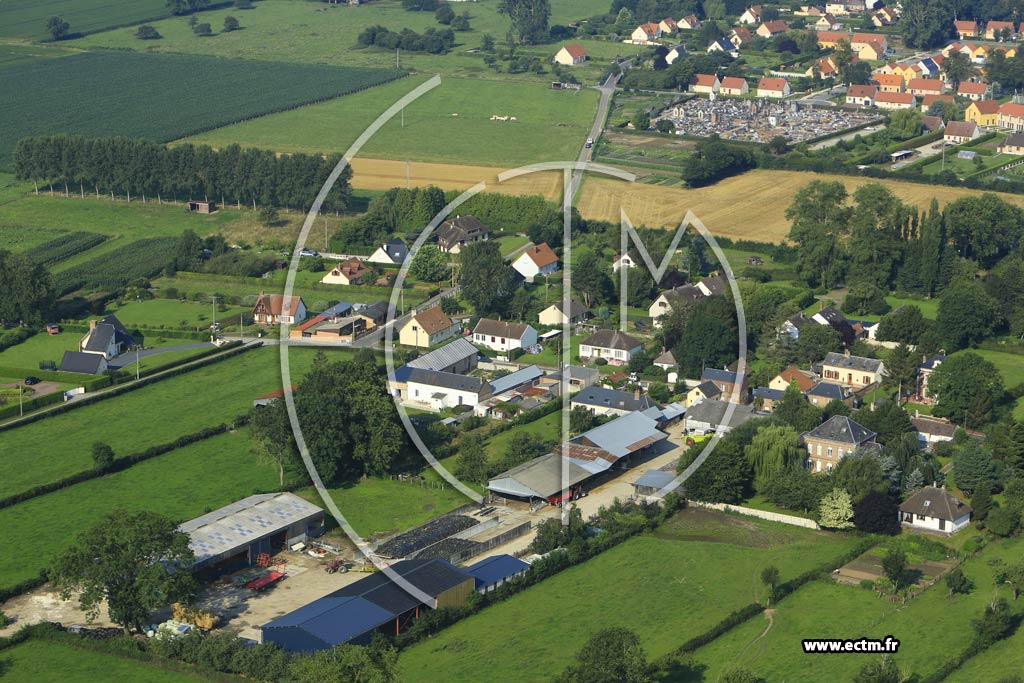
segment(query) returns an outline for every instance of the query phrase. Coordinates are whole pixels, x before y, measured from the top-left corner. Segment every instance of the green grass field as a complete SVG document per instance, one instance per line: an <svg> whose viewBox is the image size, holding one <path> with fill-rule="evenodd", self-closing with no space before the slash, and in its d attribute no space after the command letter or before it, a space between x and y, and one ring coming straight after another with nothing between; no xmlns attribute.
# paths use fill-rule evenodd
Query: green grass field
<svg viewBox="0 0 1024 683"><path fill-rule="evenodd" d="M115 314L123 324L130 328L134 326L153 328L166 327L171 328L208 329L215 317L223 325L233 325L237 327L240 314L250 312L250 307L226 306L224 310L214 311L212 304L166 299L151 299L144 301L108 306L105 314ZM169 329L166 336L173 336L175 330ZM147 346L151 340L146 339Z"/></svg>
<svg viewBox="0 0 1024 683"><path fill-rule="evenodd" d="M82 333L63 332L57 335L50 335L43 332L39 332L20 344L8 348L0 352L0 365L29 369L37 369L40 362L53 360L58 366L64 352L70 350L77 350L78 344L82 336Z"/></svg>
<svg viewBox="0 0 1024 683"><path fill-rule="evenodd" d="M1024 356L1010 353L983 349L972 349L971 351L992 362L1000 373L1006 388L1010 389L1024 382ZM1018 399L1013 412L1015 419L1024 420L1024 397Z"/></svg>
<svg viewBox="0 0 1024 683"><path fill-rule="evenodd" d="M159 668L143 662L82 649L59 643L40 640L30 640L13 647L0 651L0 669L3 673L5 683L40 683L46 681L61 681L65 683L90 683L119 680L141 683L188 683L214 680L190 672Z"/></svg>
<svg viewBox="0 0 1024 683"><path fill-rule="evenodd" d="M406 12L398 0L383 0L355 7L290 0L259 1L253 10L242 12L232 9L201 12L200 21L209 22L217 35L205 39L194 35L184 18L172 18L152 23L164 38L152 41L142 41L134 38L134 29L118 29L71 42L75 46L174 52L310 63L394 68L396 61L395 51L374 47L357 46L358 34L371 25L382 25L398 29L407 27L419 33L429 28L441 28L431 12ZM454 6L457 13L469 11L471 31L456 33L456 44L449 54L435 55L403 51L399 57L400 67L424 73L469 76L477 78L530 80L535 82L549 80L550 73L543 75L497 73L484 63L481 55L469 51L479 49L484 33L501 42L509 29L509 19L498 14L498 0L482 0L474 3ZM608 12L606 0L552 0L550 24L565 23ZM228 33L219 32L228 13L238 18L244 30ZM559 46L551 45L544 50L548 62Z"/></svg>
<svg viewBox="0 0 1024 683"><path fill-rule="evenodd" d="M217 436L141 463L121 472L86 482L0 510L0 517L6 525L7 549L0 558L0 585L10 585L33 576L46 566L83 530L95 524L107 514L119 510L130 511L149 510L183 521L257 492L275 490L279 487L276 469L272 465L259 463L249 452L249 437L245 429ZM59 535L46 531L60 529Z"/></svg>
<svg viewBox="0 0 1024 683"><path fill-rule="evenodd" d="M21 427L0 432L0 449L4 454L7 473L0 482L0 497L59 479L92 466L90 448L96 440L109 444L118 456L124 456L234 418L250 411L253 398L281 387L278 350L267 346L195 371L157 382L151 385ZM291 370L295 378L300 378L310 365L316 350L299 348L291 351ZM39 458L39 449L46 449L47 457ZM332 351L332 357L343 355L345 351Z"/></svg>
<svg viewBox="0 0 1024 683"><path fill-rule="evenodd" d="M60 16L70 24L70 34L92 32L123 24L151 19L169 15L166 4L163 0L5 0L0 6L0 37L39 39L50 37L45 27L46 20L51 16Z"/></svg>
<svg viewBox="0 0 1024 683"><path fill-rule="evenodd" d="M15 142L25 136L64 133L92 136L119 135L165 141L257 116L343 95L395 78L398 72L387 70L229 60L190 55L162 55L127 52L88 52L54 60L36 60L0 70L0 90L9 94L0 115L0 165L9 165ZM130 80L132 88L123 87ZM64 106L70 100L75 106Z"/></svg>
<svg viewBox="0 0 1024 683"><path fill-rule="evenodd" d="M605 626L621 626L637 631L648 654L658 657L722 620L728 613L762 597L763 589L757 575L769 563L779 567L783 581L845 551L854 541L841 537L706 511L687 510L656 534L635 538L453 626L434 637L401 652L400 667L404 681L473 680L530 681L553 679L592 632Z"/></svg>
<svg viewBox="0 0 1024 683"><path fill-rule="evenodd" d="M591 125L598 97L595 91L555 91L541 84L443 78L441 84L405 109L404 127L400 116L391 120L362 148L361 157L444 163L510 166L543 161L575 159ZM363 130L383 111L426 79L420 77L404 79L342 98L238 123L190 137L187 141L222 147L233 142L285 152L344 152ZM489 121L491 115L517 117L515 122Z"/></svg>
<svg viewBox="0 0 1024 683"><path fill-rule="evenodd" d="M52 45L0 43L0 68L11 66L40 59L45 59L66 56L77 51ZM0 32L4 27L2 23L7 3L2 3L0 7ZM32 4L38 6L38 2Z"/></svg>
<svg viewBox="0 0 1024 683"><path fill-rule="evenodd" d="M555 412L521 426L515 427L499 433L489 440L486 449L489 457L492 462L500 459L509 444L523 435L528 434L554 441L560 441L562 412Z"/></svg>
<svg viewBox="0 0 1024 683"><path fill-rule="evenodd" d="M1010 637L994 645L984 652L971 659L961 668L946 679L946 683L976 683L980 681L991 681L1012 680L1012 676L1024 670L1024 630L1018 627L1017 631Z"/></svg>
<svg viewBox="0 0 1024 683"><path fill-rule="evenodd" d="M680 682L716 681L723 671L734 666L749 668L769 680L785 680L794 683L827 680L851 680L863 663L863 657L816 657L814 666L801 666L806 657L800 648L802 638L882 638L891 634L902 642L894 659L905 673L925 677L969 642L972 632L970 622L981 614L986 603L997 595L1008 595L1006 587L995 589L990 561L994 556L1009 561L1020 556L1024 543L1018 539L998 542L964 564L964 572L976 585L971 593L950 600L945 586L941 582L904 606L887 603L868 590L816 581L777 605L770 631L764 633L768 624L763 620L750 621L696 652L696 664L708 666L701 678L685 677L674 679ZM997 680L985 677L964 680Z"/></svg>

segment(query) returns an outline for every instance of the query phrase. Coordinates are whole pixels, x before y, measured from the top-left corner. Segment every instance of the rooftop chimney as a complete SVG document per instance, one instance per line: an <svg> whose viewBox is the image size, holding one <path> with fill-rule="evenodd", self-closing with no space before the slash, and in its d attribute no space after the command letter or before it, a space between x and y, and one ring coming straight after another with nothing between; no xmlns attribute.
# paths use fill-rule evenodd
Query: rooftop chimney
<svg viewBox="0 0 1024 683"><path fill-rule="evenodd" d="M641 399L640 398L640 389L641 388L637 387L634 390L634 398L637 400Z"/></svg>

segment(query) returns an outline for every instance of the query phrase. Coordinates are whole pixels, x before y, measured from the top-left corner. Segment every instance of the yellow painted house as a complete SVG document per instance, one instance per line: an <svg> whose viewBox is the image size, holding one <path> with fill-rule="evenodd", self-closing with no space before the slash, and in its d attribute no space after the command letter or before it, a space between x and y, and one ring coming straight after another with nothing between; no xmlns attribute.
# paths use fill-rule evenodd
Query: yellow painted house
<svg viewBox="0 0 1024 683"><path fill-rule="evenodd" d="M458 331L458 327L444 313L438 305L417 313L400 329L399 340L401 345L428 348L436 345L454 336Z"/></svg>

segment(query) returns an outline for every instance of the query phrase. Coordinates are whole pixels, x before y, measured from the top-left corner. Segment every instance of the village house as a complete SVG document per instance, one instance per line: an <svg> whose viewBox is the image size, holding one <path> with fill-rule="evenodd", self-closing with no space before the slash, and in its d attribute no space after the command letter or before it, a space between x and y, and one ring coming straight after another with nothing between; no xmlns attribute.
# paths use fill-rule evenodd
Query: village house
<svg viewBox="0 0 1024 683"><path fill-rule="evenodd" d="M847 3L841 0L836 0L838 1L827 2L824 8L826 13L829 13L835 15L845 15L849 14Z"/></svg>
<svg viewBox="0 0 1024 683"><path fill-rule="evenodd" d="M1015 24L1011 21L997 21L993 20L986 23L984 37L989 40L1016 40L1016 34Z"/></svg>
<svg viewBox="0 0 1024 683"><path fill-rule="evenodd" d="M1013 133L1006 138L998 145L997 150L1000 154L1024 155L1024 133Z"/></svg>
<svg viewBox="0 0 1024 683"><path fill-rule="evenodd" d="M711 42L706 50L707 54L712 54L716 52L722 52L730 55L734 57L738 57L739 53L737 48L728 40L721 38Z"/></svg>
<svg viewBox="0 0 1024 683"><path fill-rule="evenodd" d="M345 261L340 262L323 276L321 282L325 284L352 285L358 285L363 284L362 276L370 270L364 263L357 258L353 257Z"/></svg>
<svg viewBox="0 0 1024 683"><path fill-rule="evenodd" d="M608 415L619 416L633 412L646 410L657 405L646 396L642 395L639 388L631 392L608 389L600 386L589 386L574 394L571 399L571 408L582 407L596 415Z"/></svg>
<svg viewBox="0 0 1024 683"><path fill-rule="evenodd" d="M538 323L545 326L575 325L585 322L591 315L590 309L580 302L574 299L570 303L568 316L565 312L563 301L559 301L541 311L538 316Z"/></svg>
<svg viewBox="0 0 1024 683"><path fill-rule="evenodd" d="M723 393L713 381L704 381L692 388L686 394L684 400L684 407L689 408L703 401L707 400L718 399Z"/></svg>
<svg viewBox="0 0 1024 683"><path fill-rule="evenodd" d="M752 391L752 403L756 411L768 413L774 412L775 407L784 399L784 392L766 387L755 387Z"/></svg>
<svg viewBox="0 0 1024 683"><path fill-rule="evenodd" d="M805 75L810 78L814 78L816 76L820 78L835 78L838 74L838 69L832 57L825 57L816 61L805 71Z"/></svg>
<svg viewBox="0 0 1024 683"><path fill-rule="evenodd" d="M978 35L978 29L977 22L972 20L954 20L954 27L958 37L961 40L976 38Z"/></svg>
<svg viewBox="0 0 1024 683"><path fill-rule="evenodd" d="M632 42L643 44L652 42L661 37L662 33L658 24L648 22L639 26L632 32L631 36Z"/></svg>
<svg viewBox="0 0 1024 683"><path fill-rule="evenodd" d="M820 49L834 49L838 46L840 42L850 43L850 34L843 32L837 32L824 31L817 32L816 36L818 43Z"/></svg>
<svg viewBox="0 0 1024 683"><path fill-rule="evenodd" d="M260 293L252 310L252 315L255 323L273 325L282 323L292 325L302 322L307 316L307 308L301 297L292 296L288 297L278 294L270 294Z"/></svg>
<svg viewBox="0 0 1024 683"><path fill-rule="evenodd" d="M829 352L822 363L822 378L826 380L857 389L881 382L884 376L885 368L883 361L874 359L838 353Z"/></svg>
<svg viewBox="0 0 1024 683"><path fill-rule="evenodd" d="M872 15L872 23L879 28L896 24L898 22L899 18L895 11L888 7L884 7L875 11Z"/></svg>
<svg viewBox="0 0 1024 683"><path fill-rule="evenodd" d="M922 115L921 120L925 132L935 132L933 131L944 129L945 124L942 118L938 116Z"/></svg>
<svg viewBox="0 0 1024 683"><path fill-rule="evenodd" d="M992 48L988 45L982 44L973 47L969 55L975 64L984 64L987 60L989 52Z"/></svg>
<svg viewBox="0 0 1024 683"><path fill-rule="evenodd" d="M961 82L957 89L957 95L976 102L984 100L989 94L990 89L988 84L977 82Z"/></svg>
<svg viewBox="0 0 1024 683"><path fill-rule="evenodd" d="M115 315L110 314L99 320L90 320L88 330L79 341L78 352L98 355L106 360L110 360L126 352L136 345L136 341Z"/></svg>
<svg viewBox="0 0 1024 683"><path fill-rule="evenodd" d="M851 47L861 60L868 61L874 61L883 59L888 49L887 39L884 35L876 34L854 33L850 39L850 43Z"/></svg>
<svg viewBox="0 0 1024 683"><path fill-rule="evenodd" d="M927 111L931 106L933 104L937 102L954 102L954 96L947 94L939 95L931 94L923 96L921 103L921 107L923 111Z"/></svg>
<svg viewBox="0 0 1024 683"><path fill-rule="evenodd" d="M842 27L842 23L835 16L830 13L826 13L816 20L813 26L816 31L831 31L836 30Z"/></svg>
<svg viewBox="0 0 1024 683"><path fill-rule="evenodd" d="M702 27L702 23L696 16L691 14L679 20L676 23L678 29L689 30L695 30Z"/></svg>
<svg viewBox="0 0 1024 683"><path fill-rule="evenodd" d="M445 220L437 230L438 246L441 251L448 253L459 253L464 245L489 239L491 230L471 215L459 216Z"/></svg>
<svg viewBox="0 0 1024 683"><path fill-rule="evenodd" d="M401 328L399 334L399 344L421 348L428 348L436 345L456 335L460 329L442 310L439 306L435 306L414 314Z"/></svg>
<svg viewBox="0 0 1024 683"><path fill-rule="evenodd" d="M908 109L912 109L916 108L916 99L911 93L905 92L879 92L875 99L875 106L878 108L891 110Z"/></svg>
<svg viewBox="0 0 1024 683"><path fill-rule="evenodd" d="M603 358L611 365L624 365L634 356L644 350L642 342L627 334L616 330L602 329L581 342L579 350L580 358L592 361Z"/></svg>
<svg viewBox="0 0 1024 683"><path fill-rule="evenodd" d="M653 301L648 310L648 314L653 320L654 327L661 327L660 318L671 313L674 305L684 304L688 302L697 300L705 296L695 285L685 284L663 292Z"/></svg>
<svg viewBox="0 0 1024 683"><path fill-rule="evenodd" d="M407 258L409 251L407 246L403 240L399 238L393 238L385 243L371 254L366 260L371 263L376 263L388 265L401 265Z"/></svg>
<svg viewBox="0 0 1024 683"><path fill-rule="evenodd" d="M937 79L913 78L907 84L907 92L917 97L923 97L927 95L938 95L944 93L944 84L941 80Z"/></svg>
<svg viewBox="0 0 1024 683"><path fill-rule="evenodd" d="M841 459L856 452L860 448L877 448L875 441L876 434L846 416L834 415L819 426L801 435L801 442L807 451L806 466L816 473L831 472Z"/></svg>
<svg viewBox="0 0 1024 683"><path fill-rule="evenodd" d="M690 82L689 90L692 92L707 94L714 93L718 93L720 88L720 82L717 76L712 74L694 74Z"/></svg>
<svg viewBox="0 0 1024 683"><path fill-rule="evenodd" d="M671 18L665 18L660 21L658 25L661 31L662 35L667 35L675 32L678 30L679 26L675 20Z"/></svg>
<svg viewBox="0 0 1024 683"><path fill-rule="evenodd" d="M762 9L762 5L751 5L739 17L736 22L740 24L753 25L761 24Z"/></svg>
<svg viewBox="0 0 1024 683"><path fill-rule="evenodd" d="M982 100L973 102L965 109L965 120L973 122L979 126L988 127L996 126L998 122L1000 103L995 100Z"/></svg>
<svg viewBox="0 0 1024 683"><path fill-rule="evenodd" d="M769 383L769 388L781 391L785 391L792 383L796 384L801 393L805 393L810 390L815 386L815 382L809 373L801 370L793 366L789 366L773 378Z"/></svg>
<svg viewBox="0 0 1024 683"><path fill-rule="evenodd" d="M561 47L552 60L556 63L567 66L575 66L583 63L587 60L587 55L583 47L578 44L568 44Z"/></svg>
<svg viewBox="0 0 1024 683"><path fill-rule="evenodd" d="M944 133L944 141L948 144L963 144L979 137L981 133L978 127L974 122L962 121L949 121L946 125Z"/></svg>
<svg viewBox="0 0 1024 683"><path fill-rule="evenodd" d="M773 77L762 77L758 83L756 93L758 97L779 98L788 97L791 93L789 82L785 78Z"/></svg>
<svg viewBox="0 0 1024 683"><path fill-rule="evenodd" d="M749 85L746 79L739 77L723 77L719 90L719 95L742 96L749 94Z"/></svg>
<svg viewBox="0 0 1024 683"><path fill-rule="evenodd" d="M803 17L818 17L826 13L821 7L815 6L803 5L793 11L794 16Z"/></svg>
<svg viewBox="0 0 1024 683"><path fill-rule="evenodd" d="M786 33L789 29L785 21L776 19L774 20L762 23L756 30L757 35L763 38L771 38Z"/></svg>
<svg viewBox="0 0 1024 683"><path fill-rule="evenodd" d="M678 58L686 56L687 53L685 49L681 44L672 48L665 56L666 63L670 65L674 63Z"/></svg>
<svg viewBox="0 0 1024 683"><path fill-rule="evenodd" d="M720 430L724 434L755 417L752 406L726 402L713 399L709 399L696 404L687 410L683 419L683 428L685 432L700 435L710 434Z"/></svg>
<svg viewBox="0 0 1024 683"><path fill-rule="evenodd" d="M997 127L1010 129L1016 132L1024 132L1024 104L1018 104L1010 102L1006 102L1000 107L997 119Z"/></svg>
<svg viewBox="0 0 1024 683"><path fill-rule="evenodd" d="M669 371L677 367L677 362L673 354L670 350L665 350L655 358L652 364L664 370Z"/></svg>
<svg viewBox="0 0 1024 683"><path fill-rule="evenodd" d="M928 381L931 375L934 371L947 357L942 354L937 354L923 360L923 361L917 368L917 384L915 394L915 398L919 401L926 403L934 403L935 396L930 393L928 386Z"/></svg>
<svg viewBox="0 0 1024 683"><path fill-rule="evenodd" d="M948 420L918 415L910 419L917 433L922 447L929 449L936 443L951 442L954 438L957 426Z"/></svg>
<svg viewBox="0 0 1024 683"><path fill-rule="evenodd" d="M461 406L474 406L490 397L492 393L490 384L478 377L418 368L411 368L406 379L407 393L406 401L418 407L435 412Z"/></svg>
<svg viewBox="0 0 1024 683"><path fill-rule="evenodd" d="M878 87L880 92L886 93L893 92L903 92L904 88L904 81L901 75L895 74L884 74L881 73L873 75L872 80Z"/></svg>
<svg viewBox="0 0 1024 683"><path fill-rule="evenodd" d="M973 509L945 489L925 485L900 505L899 512L900 522L904 527L947 534L952 534L969 525Z"/></svg>
<svg viewBox="0 0 1024 683"><path fill-rule="evenodd" d="M859 85L854 85L848 86L845 98L846 104L851 104L868 107L873 106L875 97L878 92L877 86Z"/></svg>
<svg viewBox="0 0 1024 683"><path fill-rule="evenodd" d="M819 408L823 409L834 400L843 403L849 407L853 407L854 399L854 394L849 388L828 382L820 382L806 392L806 397L809 403Z"/></svg>
<svg viewBox="0 0 1024 683"><path fill-rule="evenodd" d="M474 329L472 337L474 343L501 353L507 353L514 350L526 349L537 344L537 331L529 324L507 322L483 318L479 320Z"/></svg>
<svg viewBox="0 0 1024 683"><path fill-rule="evenodd" d="M746 373L740 376L737 372L726 369L706 368L702 371L701 382L711 382L716 386L721 394L720 400L741 403L746 403L748 398L748 377Z"/></svg>
<svg viewBox="0 0 1024 683"><path fill-rule="evenodd" d="M523 276L526 281L532 283L537 275L546 276L558 271L559 265L559 259L546 242L526 248L512 263L512 267Z"/></svg>
<svg viewBox="0 0 1024 683"><path fill-rule="evenodd" d="M754 35L749 28L743 26L739 26L731 30L729 37L729 42L737 49L741 48L743 45L748 44L754 39Z"/></svg>
<svg viewBox="0 0 1024 683"><path fill-rule="evenodd" d="M613 272L617 272L621 268L632 268L637 266L633 258L627 253L619 255L618 253L614 258L612 266Z"/></svg>

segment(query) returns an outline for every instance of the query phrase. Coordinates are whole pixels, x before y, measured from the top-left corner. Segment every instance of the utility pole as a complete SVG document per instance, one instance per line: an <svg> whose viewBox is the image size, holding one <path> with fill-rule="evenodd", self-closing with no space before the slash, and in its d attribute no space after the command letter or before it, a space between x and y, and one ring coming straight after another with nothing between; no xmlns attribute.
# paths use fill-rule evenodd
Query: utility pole
<svg viewBox="0 0 1024 683"><path fill-rule="evenodd" d="M23 388L21 384L15 384L18 391L19 399L19 416L23 418Z"/></svg>
<svg viewBox="0 0 1024 683"><path fill-rule="evenodd" d="M136 380L138 381L140 378L140 359L139 348L140 347L136 346Z"/></svg>
<svg viewBox="0 0 1024 683"><path fill-rule="evenodd" d="M215 340L216 336L216 313L217 295L211 295L212 303L213 323L211 327L212 336Z"/></svg>
<svg viewBox="0 0 1024 683"><path fill-rule="evenodd" d="M399 58L400 50L401 49L396 47L396 69L400 68L400 63Z"/></svg>
<svg viewBox="0 0 1024 683"><path fill-rule="evenodd" d="M406 189L410 189L410 163L408 159L406 161Z"/></svg>
<svg viewBox="0 0 1024 683"><path fill-rule="evenodd" d="M240 322L240 338L243 343L244 343L244 323L243 314L241 313L239 314Z"/></svg>

